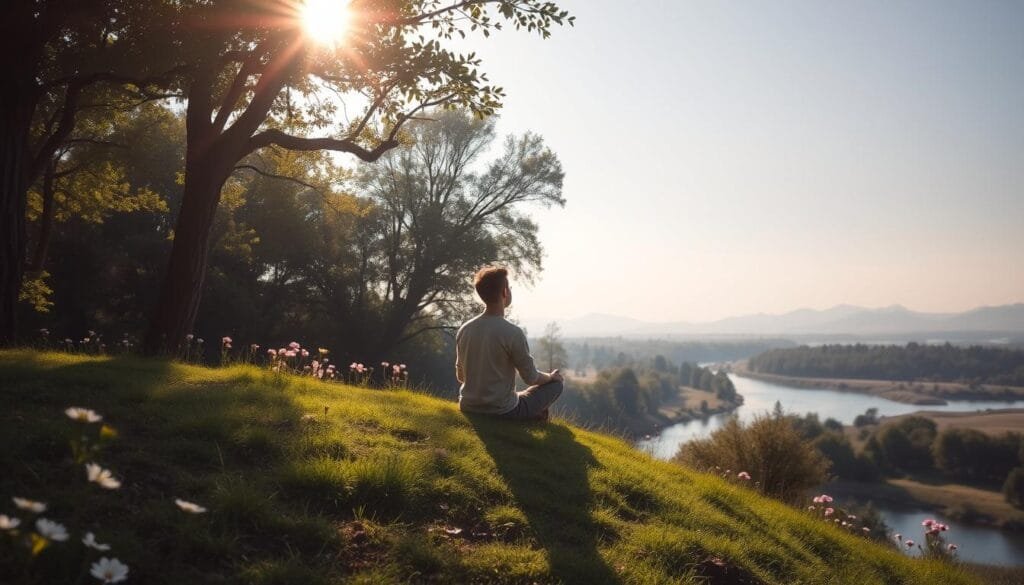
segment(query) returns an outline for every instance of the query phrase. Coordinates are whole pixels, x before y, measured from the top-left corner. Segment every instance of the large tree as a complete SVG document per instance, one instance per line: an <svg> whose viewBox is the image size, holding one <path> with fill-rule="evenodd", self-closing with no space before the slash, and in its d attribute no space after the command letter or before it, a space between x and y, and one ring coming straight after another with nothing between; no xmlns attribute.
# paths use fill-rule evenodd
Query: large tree
<svg viewBox="0 0 1024 585"><path fill-rule="evenodd" d="M27 193L33 184L41 180L73 133L80 110L99 106L96 101L111 98L109 87L123 88L130 94L152 95L150 86L171 80L163 66L163 53L142 50L143 40L151 36L153 23L162 21L158 7L130 0L6 0L0 20L0 68L4 73L4 82L0 86L0 260L0 344L13 343L16 333L16 307L25 267L27 241L26 218Z"/></svg>
<svg viewBox="0 0 1024 585"><path fill-rule="evenodd" d="M547 37L552 26L573 20L553 3L534 0L352 0L348 8L348 33L341 44L317 45L303 28L300 3L282 0L225 0L220 2L172 3L181 7L181 17L169 24L177 29L185 75L180 79L187 101L187 142L184 193L167 270L146 340L146 351L155 352L176 347L193 328L205 275L211 229L223 186L242 160L263 148L273 146L298 151L327 150L349 153L365 161L373 161L399 145L403 126L423 110L437 106L462 106L483 117L498 109L502 92L478 72L479 60L472 54L461 54L449 41L474 29L488 34L504 20ZM342 123L336 123L340 109L356 114Z"/></svg>

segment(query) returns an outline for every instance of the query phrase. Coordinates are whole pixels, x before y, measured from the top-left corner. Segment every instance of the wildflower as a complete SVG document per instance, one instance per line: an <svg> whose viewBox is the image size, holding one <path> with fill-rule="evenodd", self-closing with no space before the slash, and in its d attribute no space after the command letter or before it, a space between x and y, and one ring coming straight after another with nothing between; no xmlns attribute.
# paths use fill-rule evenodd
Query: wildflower
<svg viewBox="0 0 1024 585"><path fill-rule="evenodd" d="M20 525L20 519L13 517L9 517L6 515L0 514L0 530L12 530L16 528Z"/></svg>
<svg viewBox="0 0 1024 585"><path fill-rule="evenodd" d="M352 370L356 369L357 364L354 362L351 364L350 364L349 368Z"/></svg>
<svg viewBox="0 0 1024 585"><path fill-rule="evenodd" d="M932 519L926 519L920 524L925 527L931 527L936 522Z"/></svg>
<svg viewBox="0 0 1024 585"><path fill-rule="evenodd" d="M742 471L737 474L737 478L749 481L751 477L748 472Z"/></svg>
<svg viewBox="0 0 1024 585"><path fill-rule="evenodd" d="M894 535L894 539L897 541L902 541L902 536L899 532Z"/></svg>
<svg viewBox="0 0 1024 585"><path fill-rule="evenodd" d="M65 338L64 342L69 345L73 344L74 343L72 339L68 338Z"/></svg>
<svg viewBox="0 0 1024 585"><path fill-rule="evenodd" d="M384 361L380 363L383 368L388 368L390 365L390 363L386 361Z"/></svg>
<svg viewBox="0 0 1024 585"><path fill-rule="evenodd" d="M830 507L826 508L825 507L824 513L825 517L830 516L834 513L834 509Z"/></svg>
<svg viewBox="0 0 1024 585"><path fill-rule="evenodd" d="M194 339L194 335L190 333L185 336L186 341L190 342Z"/></svg>
<svg viewBox="0 0 1024 585"><path fill-rule="evenodd" d="M915 544L913 540L909 539L904 543L907 548L910 548Z"/></svg>
<svg viewBox="0 0 1024 585"><path fill-rule="evenodd" d="M944 524L939 524L939 530L942 531L946 531L948 530L948 526Z"/></svg>
<svg viewBox="0 0 1024 585"><path fill-rule="evenodd" d="M401 367L397 364L392 367L393 372L397 375L401 372Z"/></svg>
<svg viewBox="0 0 1024 585"><path fill-rule="evenodd" d="M112 477L112 473L108 470L104 469L99 465L95 463L87 463L86 468L89 482L94 482L106 489L116 489L121 486L121 482Z"/></svg>
<svg viewBox="0 0 1024 585"><path fill-rule="evenodd" d="M297 354L295 350L288 350L284 352L285 357L295 357Z"/></svg>
<svg viewBox="0 0 1024 585"><path fill-rule="evenodd" d="M954 552L959 549L958 545L952 543L947 545L947 550L950 552Z"/></svg>
<svg viewBox="0 0 1024 585"><path fill-rule="evenodd" d="M318 352L321 356L325 356L329 354L330 353L328 349L324 348L318 348Z"/></svg>
<svg viewBox="0 0 1024 585"><path fill-rule="evenodd" d="M50 540L59 542L68 540L68 534L66 528L61 524L42 518L38 518L35 524L37 532L42 536Z"/></svg>
<svg viewBox="0 0 1024 585"><path fill-rule="evenodd" d="M222 338L222 344L229 345L233 342L231 337L227 336L226 336Z"/></svg>
<svg viewBox="0 0 1024 585"><path fill-rule="evenodd" d="M98 543L95 538L94 533L88 531L82 539L82 543L86 546L94 549L100 551L107 551L111 549L110 545Z"/></svg>
<svg viewBox="0 0 1024 585"><path fill-rule="evenodd" d="M851 514L846 517L850 520L856 520L858 516L854 515Z"/></svg>
<svg viewBox="0 0 1024 585"><path fill-rule="evenodd" d="M297 342L294 341L290 343L288 347L293 350L297 350L301 348L301 345Z"/></svg>
<svg viewBox="0 0 1024 585"><path fill-rule="evenodd" d="M407 368L406 364L400 364L399 367L403 370L407 369Z"/></svg>
<svg viewBox="0 0 1024 585"><path fill-rule="evenodd" d="M175 499L176 505L182 510L190 513L197 514L205 513L207 509L197 504L186 501L179 499Z"/></svg>
<svg viewBox="0 0 1024 585"><path fill-rule="evenodd" d="M98 414L93 410L79 407L70 407L65 410L65 414L70 418L79 422L92 423L98 422L102 420L102 416Z"/></svg>
<svg viewBox="0 0 1024 585"><path fill-rule="evenodd" d="M17 497L13 497L12 500L19 509L28 510L34 513L42 513L47 509L47 505L43 502L39 502Z"/></svg>
<svg viewBox="0 0 1024 585"><path fill-rule="evenodd" d="M49 330L45 328L41 328L40 330L39 328L39 333L43 336L48 336L49 334Z"/></svg>
<svg viewBox="0 0 1024 585"><path fill-rule="evenodd" d="M301 356L304 357L308 357L309 355L309 354L308 350L304 349L302 349L301 352Z"/></svg>
<svg viewBox="0 0 1024 585"><path fill-rule="evenodd" d="M115 558L111 559L104 557L91 565L90 575L106 583L117 583L126 579L130 568Z"/></svg>
<svg viewBox="0 0 1024 585"><path fill-rule="evenodd" d="M259 350L260 346L261 345L257 344L254 343L250 345L250 350L253 352L255 352Z"/></svg>
<svg viewBox="0 0 1024 585"><path fill-rule="evenodd" d="M865 533L870 533L871 531L871 529L867 527L862 527L862 531Z"/></svg>
<svg viewBox="0 0 1024 585"><path fill-rule="evenodd" d="M273 349L268 349L267 352L269 356L276 357L277 355L277 351Z"/></svg>
<svg viewBox="0 0 1024 585"><path fill-rule="evenodd" d="M811 506L808 506L808 510L811 511L815 510L817 508L813 505L809 505Z"/></svg>

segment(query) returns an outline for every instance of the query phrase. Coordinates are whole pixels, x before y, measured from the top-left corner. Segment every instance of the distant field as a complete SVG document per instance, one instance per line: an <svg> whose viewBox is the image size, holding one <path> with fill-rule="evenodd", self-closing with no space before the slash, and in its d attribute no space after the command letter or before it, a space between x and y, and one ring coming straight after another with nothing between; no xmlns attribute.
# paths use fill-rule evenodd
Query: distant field
<svg viewBox="0 0 1024 585"><path fill-rule="evenodd" d="M936 405L945 404L947 400L1024 400L1024 387L997 385L986 385L972 386L960 383L941 382L937 383L881 380L822 378L787 376L749 371L745 362L736 362L731 370L737 375L798 388L820 388L868 394L903 403L925 405Z"/></svg>
<svg viewBox="0 0 1024 585"><path fill-rule="evenodd" d="M945 412L923 411L905 415L888 417L884 418L884 424L894 423L910 416L924 416L936 422L938 432L953 428L966 428L975 429L991 435L999 435L1009 432L1017 432L1024 433L1024 408L1016 408L1014 409L1004 409L980 412Z"/></svg>

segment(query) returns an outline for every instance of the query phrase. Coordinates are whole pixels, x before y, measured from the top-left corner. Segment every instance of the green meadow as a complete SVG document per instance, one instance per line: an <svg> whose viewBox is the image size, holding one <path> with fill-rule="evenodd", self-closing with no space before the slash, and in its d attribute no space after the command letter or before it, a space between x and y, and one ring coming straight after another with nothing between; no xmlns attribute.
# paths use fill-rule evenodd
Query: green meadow
<svg viewBox="0 0 1024 585"><path fill-rule="evenodd" d="M246 365L212 369L155 360L14 351L0 351L0 514L22 518L21 532L0 534L0 575L4 583L88 583L88 566L101 556L115 557L130 567L127 583L586 583L760 583L953 584L977 582L964 569L948 562L916 559L716 477L650 458L620 439L556 421L548 424L520 424L465 417L455 404L408 390L374 390L278 374ZM91 457L122 482L115 490L87 481L84 465L73 461L70 443L104 423L116 429L117 436ZM43 516L67 526L69 540L50 543L35 556L22 544L36 516L14 507L12 496L47 502ZM92 425L71 420L63 411L72 406L91 408L105 418ZM112 549L102 553L82 546L81 536L91 531ZM174 504L177 498L201 505L207 512L192 515Z"/></svg>

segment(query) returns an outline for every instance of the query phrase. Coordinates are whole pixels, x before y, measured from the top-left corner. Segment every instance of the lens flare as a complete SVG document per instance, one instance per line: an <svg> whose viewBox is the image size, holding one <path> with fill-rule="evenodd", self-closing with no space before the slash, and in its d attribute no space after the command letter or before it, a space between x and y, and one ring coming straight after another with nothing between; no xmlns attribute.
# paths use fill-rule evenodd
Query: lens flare
<svg viewBox="0 0 1024 585"><path fill-rule="evenodd" d="M307 35L318 44L334 46L342 41L348 29L349 13L349 0L304 0L300 9L300 16Z"/></svg>

